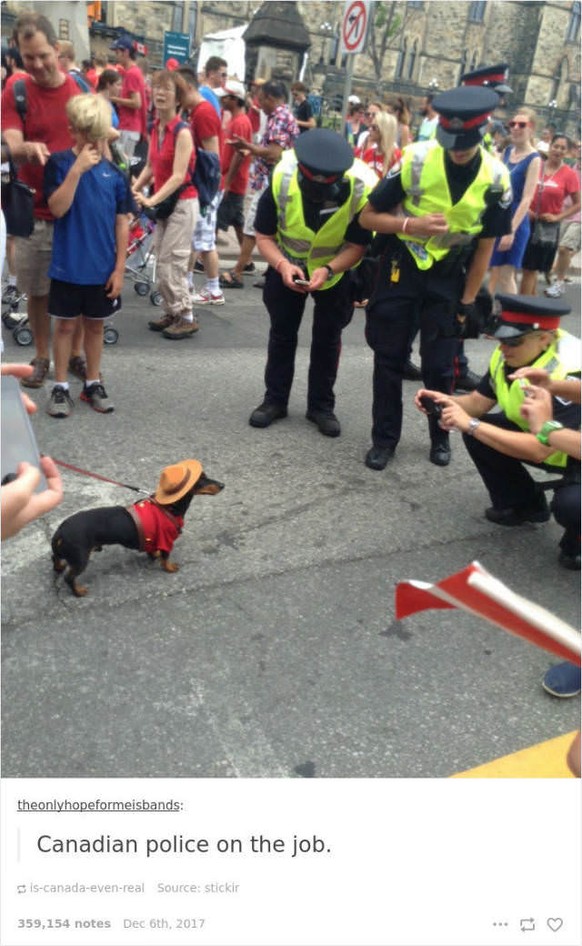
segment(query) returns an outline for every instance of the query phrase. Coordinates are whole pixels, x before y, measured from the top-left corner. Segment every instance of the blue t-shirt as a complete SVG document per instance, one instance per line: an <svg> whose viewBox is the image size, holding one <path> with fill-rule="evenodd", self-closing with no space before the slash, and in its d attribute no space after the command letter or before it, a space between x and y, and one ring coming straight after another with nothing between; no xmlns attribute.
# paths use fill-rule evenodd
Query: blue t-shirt
<svg viewBox="0 0 582 946"><path fill-rule="evenodd" d="M128 181L121 171L108 160L104 159L81 175L71 207L64 216L55 220L51 262L48 274L51 278L80 285L104 285L115 268L116 256L115 224L117 215L132 212L132 199ZM72 149L52 154L45 167L44 180L44 192L47 199L62 184L76 157Z"/></svg>

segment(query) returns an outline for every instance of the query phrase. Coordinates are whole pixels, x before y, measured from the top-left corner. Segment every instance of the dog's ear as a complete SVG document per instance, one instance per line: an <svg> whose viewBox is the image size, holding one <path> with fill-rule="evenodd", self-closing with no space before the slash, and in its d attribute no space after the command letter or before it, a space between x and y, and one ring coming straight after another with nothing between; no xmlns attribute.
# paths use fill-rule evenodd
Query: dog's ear
<svg viewBox="0 0 582 946"><path fill-rule="evenodd" d="M224 488L224 484L209 478L203 473L198 480L194 488L194 493L197 495L216 495Z"/></svg>

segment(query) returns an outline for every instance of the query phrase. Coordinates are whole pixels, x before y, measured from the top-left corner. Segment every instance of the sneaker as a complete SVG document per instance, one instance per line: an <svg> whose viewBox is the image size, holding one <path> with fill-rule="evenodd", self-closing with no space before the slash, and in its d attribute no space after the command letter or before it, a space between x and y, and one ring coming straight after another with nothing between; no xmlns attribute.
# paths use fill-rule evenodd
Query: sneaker
<svg viewBox="0 0 582 946"><path fill-rule="evenodd" d="M158 332L162 332L173 324L175 320L175 316L169 314L165 314L157 320L152 320L148 322L148 327L151 331Z"/></svg>
<svg viewBox="0 0 582 946"><path fill-rule="evenodd" d="M77 355L70 358L68 366L68 370L70 374L83 381L85 381L87 376L86 367L86 363L82 356Z"/></svg>
<svg viewBox="0 0 582 946"><path fill-rule="evenodd" d="M96 382L88 387L85 384L80 395L80 399L87 403L96 411L100 413L110 413L114 411L114 406L108 397L103 384Z"/></svg>
<svg viewBox="0 0 582 946"><path fill-rule="evenodd" d="M57 418L65 418L69 416L74 406L74 403L69 394L68 390L59 385L55 385L52 390L49 402L47 408L47 413L51 416Z"/></svg>
<svg viewBox="0 0 582 946"><path fill-rule="evenodd" d="M184 339L189 337L199 330L199 325L196 320L190 321L180 318L171 325L162 332L163 337L174 340Z"/></svg>
<svg viewBox="0 0 582 946"><path fill-rule="evenodd" d="M213 294L207 289L203 289L198 292L194 292L192 296L192 303L199 306L210 305L225 305L225 298L223 293Z"/></svg>
<svg viewBox="0 0 582 946"><path fill-rule="evenodd" d="M1 299L1 302L6 305L11 305L16 302L20 295L16 286L14 285L8 285L3 292Z"/></svg>
<svg viewBox="0 0 582 946"><path fill-rule="evenodd" d="M197 259L194 266L194 272L199 273L204 273L205 271L204 266L201 260Z"/></svg>
<svg viewBox="0 0 582 946"><path fill-rule="evenodd" d="M29 377L21 379L21 383L24 387L33 388L40 388L43 384L49 370L50 364L50 360L47 358L35 357L30 363L34 369L33 374Z"/></svg>
<svg viewBox="0 0 582 946"><path fill-rule="evenodd" d="M558 298L562 296L565 291L565 287L564 282L558 280L550 286L544 290L544 294L548 297L554 298Z"/></svg>
<svg viewBox="0 0 582 946"><path fill-rule="evenodd" d="M569 662L562 662L562 663L552 666L546 673L542 681L542 686L545 691L553 696L561 698L567 698L577 696L581 691L581 672L580 667Z"/></svg>

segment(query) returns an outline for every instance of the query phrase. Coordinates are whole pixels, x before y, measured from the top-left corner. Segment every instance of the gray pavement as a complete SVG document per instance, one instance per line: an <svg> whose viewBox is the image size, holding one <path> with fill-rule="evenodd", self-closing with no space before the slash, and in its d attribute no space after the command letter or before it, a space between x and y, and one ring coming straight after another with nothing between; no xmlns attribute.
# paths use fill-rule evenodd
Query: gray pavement
<svg viewBox="0 0 582 946"><path fill-rule="evenodd" d="M89 596L76 600L51 570L49 539L58 522L77 509L135 501L133 492L65 471L65 498L61 507L3 547L3 777L132 776L443 777L578 727L580 700L558 701L544 695L539 682L553 658L535 647L457 611L429 611L400 623L394 620L394 585L404 578L436 581L476 559L518 591L579 625L579 576L557 567L557 524L506 530L483 519L487 496L459 438L454 441L454 461L445 471L429 464L426 424L411 404L416 384L405 383L405 432L394 462L382 473L367 471L362 460L369 444L372 357L363 337L364 315L357 312L346 333L337 388L337 411L344 429L337 441L322 437L304 418L310 317L304 319L289 418L262 432L248 427L248 414L261 400L268 322L259 291L247 277L244 290L229 290L225 307L200 311L201 332L187 341L171 343L146 330L146 321L160 312L126 286L118 345L106 347L103 366L106 385L117 406L115 414L101 417L79 402L71 419L57 422L43 413L50 387L33 394L41 409L33 422L41 450L71 464L153 491L162 467L185 457L199 457L209 475L227 484L220 496L195 498L174 552L182 570L170 576L139 554L115 546L94 554L86 574ZM485 371L492 343L482 340L467 343L473 369ZM17 348L5 330L6 360L29 360L31 349ZM576 310L564 326L578 334L579 286L567 289Z"/></svg>

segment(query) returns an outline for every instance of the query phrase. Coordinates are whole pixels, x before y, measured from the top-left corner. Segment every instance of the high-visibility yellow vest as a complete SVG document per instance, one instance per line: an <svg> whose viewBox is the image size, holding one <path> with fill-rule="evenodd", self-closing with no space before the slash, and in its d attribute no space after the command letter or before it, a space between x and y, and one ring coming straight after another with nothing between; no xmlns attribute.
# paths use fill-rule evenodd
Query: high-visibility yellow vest
<svg viewBox="0 0 582 946"><path fill-rule="evenodd" d="M504 164L481 147L481 163L478 173L459 201L453 205L448 185L445 164L445 150L434 140L414 144L404 149L401 165L401 181L406 194L402 205L406 216L420 216L439 213L445 216L449 225L449 232L427 238L398 232L397 237L403 241L414 258L419 269L427 270L436 262L446 257L452 248L470 244L482 230L482 218L487 206L487 191L494 185L509 196L510 192L510 175Z"/></svg>
<svg viewBox="0 0 582 946"><path fill-rule="evenodd" d="M581 372L580 339L558 328L555 339L546 351L530 366L545 369L553 380L564 380L569 374ZM528 423L521 415L520 411L525 395L518 379L509 383L504 370L504 360L499 347L493 352L490 362L489 369L497 402L506 417L523 430L529 430ZM565 467L568 459L567 454L557 450L543 462L556 467Z"/></svg>
<svg viewBox="0 0 582 946"><path fill-rule="evenodd" d="M298 185L297 159L294 151L286 151L274 169L272 179L272 192L278 209L278 220L277 239L279 246L286 257L304 268L310 277L315 270L329 263L343 247L346 230L349 224L366 203L368 195L378 182L378 178L371 168L357 158L343 177L349 181L350 191L347 200L330 215L317 232L307 226L304 218L302 196ZM341 279L343 272L326 281L321 289L329 289Z"/></svg>

